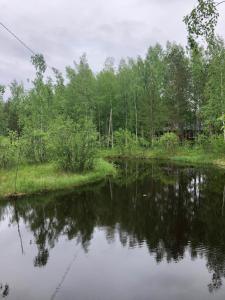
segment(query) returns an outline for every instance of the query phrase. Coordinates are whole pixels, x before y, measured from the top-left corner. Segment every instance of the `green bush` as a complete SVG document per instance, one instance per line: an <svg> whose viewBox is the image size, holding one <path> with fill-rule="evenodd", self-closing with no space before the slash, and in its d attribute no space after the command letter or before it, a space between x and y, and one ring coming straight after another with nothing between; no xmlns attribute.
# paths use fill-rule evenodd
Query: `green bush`
<svg viewBox="0 0 225 300"><path fill-rule="evenodd" d="M119 153L123 155L128 155L133 153L138 149L139 145L138 141L136 140L136 136L129 131L127 130L120 129L114 133L115 145L118 150Z"/></svg>
<svg viewBox="0 0 225 300"><path fill-rule="evenodd" d="M3 168L7 169L12 167L16 165L18 158L18 142L14 134L10 133L10 136L6 137L4 136L0 136L0 168L5 169Z"/></svg>
<svg viewBox="0 0 225 300"><path fill-rule="evenodd" d="M48 145L48 141L49 141L48 137L48 133L44 132L40 130L34 130L25 128L23 132L23 134L20 140L21 146L21 155L23 156L24 160L30 163L40 163L47 162L49 158Z"/></svg>
<svg viewBox="0 0 225 300"><path fill-rule="evenodd" d="M179 144L179 137L174 133L169 132L164 134L159 138L158 142L158 146L161 150L171 152L173 152L178 148Z"/></svg>
<svg viewBox="0 0 225 300"><path fill-rule="evenodd" d="M204 151L209 153L220 154L225 154L225 143L223 135L213 135L209 136L202 134L198 136L196 140L196 148Z"/></svg>
<svg viewBox="0 0 225 300"><path fill-rule="evenodd" d="M211 148L213 153L218 154L216 153L221 154L225 154L225 145L224 136L222 135L212 135L210 138L210 142Z"/></svg>
<svg viewBox="0 0 225 300"><path fill-rule="evenodd" d="M53 159L56 160L59 166L62 170L74 172L78 171L78 172L92 169L94 165L94 159L96 158L97 148L97 133L96 129L93 124L91 120L81 120L76 123L69 119L65 120L61 119L57 119L52 127L50 133L51 144L51 148L53 153Z"/></svg>
<svg viewBox="0 0 225 300"><path fill-rule="evenodd" d="M142 137L139 137L138 139L138 143L140 147L145 148L149 148L151 144L150 143L149 141Z"/></svg>

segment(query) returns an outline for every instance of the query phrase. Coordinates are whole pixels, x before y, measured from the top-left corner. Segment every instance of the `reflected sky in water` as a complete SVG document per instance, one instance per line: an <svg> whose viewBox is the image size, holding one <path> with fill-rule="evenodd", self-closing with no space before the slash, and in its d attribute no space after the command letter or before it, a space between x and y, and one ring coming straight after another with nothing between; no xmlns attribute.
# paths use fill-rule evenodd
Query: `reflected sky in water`
<svg viewBox="0 0 225 300"><path fill-rule="evenodd" d="M225 179L224 172L218 169L143 162L116 162L120 168L119 175L114 179L109 178L100 184L89 186L68 194L61 193L29 198L12 202L0 202L0 298L24 300L33 299L77 299L81 300L118 299L225 299L225 232L224 191Z"/></svg>

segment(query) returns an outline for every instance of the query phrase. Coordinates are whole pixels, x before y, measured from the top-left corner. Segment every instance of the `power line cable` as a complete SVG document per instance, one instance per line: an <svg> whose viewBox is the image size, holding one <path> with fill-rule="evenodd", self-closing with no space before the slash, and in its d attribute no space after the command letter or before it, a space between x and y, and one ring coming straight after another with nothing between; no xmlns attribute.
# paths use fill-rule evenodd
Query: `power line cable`
<svg viewBox="0 0 225 300"><path fill-rule="evenodd" d="M1 22L0 21L0 25L10 34L21 44L30 52L34 55L38 54L34 51L24 42L14 33L6 26Z"/></svg>
<svg viewBox="0 0 225 300"><path fill-rule="evenodd" d="M67 267L60 281L50 299L50 300L54 300L56 297L61 288L62 287L65 280L72 267L72 266L78 255L80 249L78 249L78 250L74 255L71 261Z"/></svg>
<svg viewBox="0 0 225 300"><path fill-rule="evenodd" d="M222 2L218 2L214 3L217 4L214 6L219 6L220 4L225 3L225 1L220 1Z"/></svg>
<svg viewBox="0 0 225 300"><path fill-rule="evenodd" d="M12 31L6 26L1 22L0 21L0 26L4 27L2 28L4 29L11 35L25 48L31 53L33 54L31 55L35 55L39 54L32 49L20 38ZM50 66L47 64L45 65L51 69L55 69L55 68Z"/></svg>

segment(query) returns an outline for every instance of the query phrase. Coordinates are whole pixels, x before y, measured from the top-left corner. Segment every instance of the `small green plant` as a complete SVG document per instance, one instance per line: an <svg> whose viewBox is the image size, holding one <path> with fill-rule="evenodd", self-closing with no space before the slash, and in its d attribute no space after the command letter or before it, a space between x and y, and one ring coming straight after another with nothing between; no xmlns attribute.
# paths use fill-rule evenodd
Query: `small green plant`
<svg viewBox="0 0 225 300"><path fill-rule="evenodd" d="M179 145L179 138L175 133L169 132L164 134L159 138L158 145L160 149L165 151L172 152L176 151Z"/></svg>

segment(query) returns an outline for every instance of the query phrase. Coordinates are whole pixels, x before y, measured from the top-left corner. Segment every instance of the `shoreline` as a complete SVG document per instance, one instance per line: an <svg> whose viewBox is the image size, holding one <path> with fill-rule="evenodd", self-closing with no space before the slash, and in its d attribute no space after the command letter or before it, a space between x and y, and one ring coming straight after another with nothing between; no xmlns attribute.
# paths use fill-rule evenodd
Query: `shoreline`
<svg viewBox="0 0 225 300"><path fill-rule="evenodd" d="M93 170L83 173L68 173L57 170L56 166L54 164L30 165L22 166L19 168L17 181L15 190L15 169L9 170L0 170L0 199L17 199L22 198L26 196L33 195L40 195L51 192L71 190L78 187L93 183L98 182L104 179L108 176L115 176L117 171L115 167L110 163L103 159L98 159Z"/></svg>
<svg viewBox="0 0 225 300"><path fill-rule="evenodd" d="M124 159L131 160L135 159L140 160L154 160L169 161L178 164L190 164L216 167L225 169L225 158L219 157L201 152L191 151L178 151L175 153L167 153L163 152L146 150L144 151L136 151L132 153L120 153L114 149L112 150L104 150L100 152L101 158L97 159L93 170L83 173L68 173L57 170L56 166L50 163L39 165L26 165L19 168L18 176L15 191L15 169L9 170L0 170L0 199L17 199L32 195L41 195L53 192L62 191L69 191L76 188L103 180L108 176L115 176L117 173L115 166L106 160L119 159Z"/></svg>
<svg viewBox="0 0 225 300"><path fill-rule="evenodd" d="M139 151L127 154L123 154L119 153L115 150L103 150L102 153L102 157L106 159L134 159L153 160L170 161L176 163L188 163L197 165L212 166L221 168L225 170L225 154L223 157L214 155L210 155L206 153L202 152L192 151L183 151L183 150L172 153L168 153L160 151L153 151L149 150L143 151Z"/></svg>

